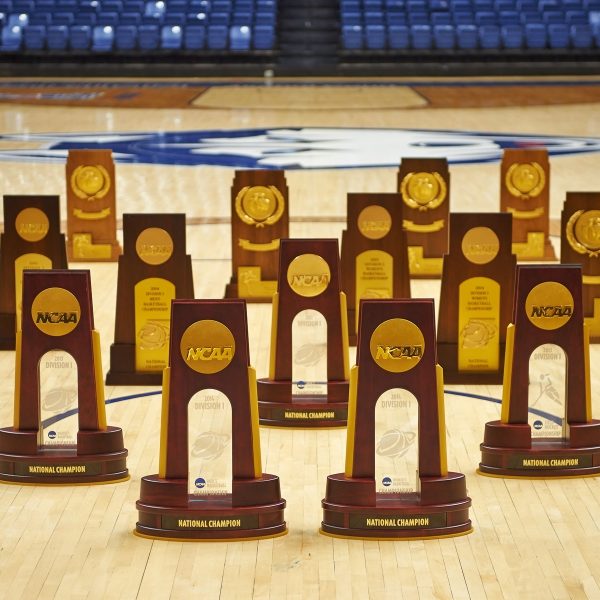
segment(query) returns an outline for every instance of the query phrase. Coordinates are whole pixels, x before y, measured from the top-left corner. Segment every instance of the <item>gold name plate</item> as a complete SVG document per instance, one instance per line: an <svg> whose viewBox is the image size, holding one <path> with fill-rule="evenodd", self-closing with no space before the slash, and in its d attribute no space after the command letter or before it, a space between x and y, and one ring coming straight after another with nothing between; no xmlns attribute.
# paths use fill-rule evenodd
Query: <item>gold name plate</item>
<svg viewBox="0 0 600 600"><path fill-rule="evenodd" d="M250 266L248 267L238 267L237 277L238 281L238 297L243 298L261 298L270 297L277 292L277 281L263 281L261 278L261 266Z"/></svg>
<svg viewBox="0 0 600 600"><path fill-rule="evenodd" d="M523 469L537 469L541 470L552 469L563 469L587 467L593 467L592 455L583 455L563 457L564 456L546 456L534 458L530 456L516 455L512 455L508 462L508 468Z"/></svg>
<svg viewBox="0 0 600 600"><path fill-rule="evenodd" d="M438 514L424 515L359 515L351 514L349 518L349 527L360 529L411 529L434 528L446 526L446 513L436 513Z"/></svg>

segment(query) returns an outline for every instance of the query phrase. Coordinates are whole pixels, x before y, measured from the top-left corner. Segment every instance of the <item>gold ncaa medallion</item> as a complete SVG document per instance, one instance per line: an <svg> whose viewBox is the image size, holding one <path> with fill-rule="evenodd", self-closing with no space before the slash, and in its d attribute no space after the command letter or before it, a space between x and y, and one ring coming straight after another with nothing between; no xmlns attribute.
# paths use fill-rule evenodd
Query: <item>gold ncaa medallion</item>
<svg viewBox="0 0 600 600"><path fill-rule="evenodd" d="M419 172L415 173L411 172L404 177L401 183L400 189L404 203L411 208L422 211L435 209L442 204L446 197L447 191L446 183L441 175L437 172Z"/></svg>
<svg viewBox="0 0 600 600"><path fill-rule="evenodd" d="M42 210L32 207L23 209L19 212L15 220L15 227L18 235L24 240L30 242L37 242L43 239L47 234L49 230L49 221L47 216Z"/></svg>
<svg viewBox="0 0 600 600"><path fill-rule="evenodd" d="M525 306L526 313L528 318L533 325L544 330L554 330L563 326L569 321L573 314L574 310L574 303L573 298L569 290L563 285L557 282L550 281L541 283L535 286L529 293L526 299Z"/></svg>
<svg viewBox="0 0 600 600"><path fill-rule="evenodd" d="M475 264L482 265L489 263L497 256L500 248L500 242L495 232L491 229L487 227L474 227L467 231L463 237L461 245L463 254L468 261Z"/></svg>
<svg viewBox="0 0 600 600"><path fill-rule="evenodd" d="M373 332L370 342L370 350L372 358L378 366L387 371L397 373L409 371L419 363L424 353L425 346L424 337L419 327L412 322L402 318L394 318L383 322Z"/></svg>
<svg viewBox="0 0 600 600"><path fill-rule="evenodd" d="M510 194L525 200L536 197L541 193L545 186L546 182L546 176L542 167L536 162L530 163L513 163L506 172L505 181L506 186Z"/></svg>
<svg viewBox="0 0 600 600"><path fill-rule="evenodd" d="M212 374L220 372L230 364L235 354L235 342L232 332L223 323L213 320L201 320L190 325L183 334L180 341L180 352L185 363L193 370L202 374Z"/></svg>
<svg viewBox="0 0 600 600"><path fill-rule="evenodd" d="M240 190L235 199L235 209L238 216L244 223L258 227L262 227L276 223L282 216L285 206L285 201L280 191L274 186L246 186Z"/></svg>
<svg viewBox="0 0 600 600"><path fill-rule="evenodd" d="M376 240L383 238L389 233L392 225L392 219L390 213L385 207L377 205L371 205L364 208L360 213L358 217L358 226L359 230L363 236L369 239Z"/></svg>
<svg viewBox="0 0 600 600"><path fill-rule="evenodd" d="M169 233L161 228L151 227L142 231L138 236L136 240L136 252L140 259L147 264L155 266L165 263L172 255L174 246L173 241Z"/></svg>
<svg viewBox="0 0 600 600"><path fill-rule="evenodd" d="M91 201L103 198L108 192L111 186L111 180L108 172L102 165L80 165L72 172L70 180L72 190L78 198Z"/></svg>
<svg viewBox="0 0 600 600"><path fill-rule="evenodd" d="M62 336L68 334L76 328L79 322L81 314L80 304L75 296L66 289L57 287L51 287L39 292L33 301L31 309L31 315L34 323L39 330L48 335L53 336Z"/></svg>
<svg viewBox="0 0 600 600"><path fill-rule="evenodd" d="M600 210L578 210L572 214L567 223L566 228L566 237L568 242L572 249L581 254L586 254L591 257L597 258L600 253Z"/></svg>
<svg viewBox="0 0 600 600"><path fill-rule="evenodd" d="M330 269L328 264L321 256L314 254L302 254L293 259L288 266L287 275L287 280L289 285L295 293L305 297L314 297L324 292L328 287L331 277Z"/></svg>

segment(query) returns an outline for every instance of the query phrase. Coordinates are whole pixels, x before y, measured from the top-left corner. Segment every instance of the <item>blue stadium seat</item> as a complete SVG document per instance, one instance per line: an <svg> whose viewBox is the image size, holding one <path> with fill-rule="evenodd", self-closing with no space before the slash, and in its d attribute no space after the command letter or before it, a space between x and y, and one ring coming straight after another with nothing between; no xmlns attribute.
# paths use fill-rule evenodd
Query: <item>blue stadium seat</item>
<svg viewBox="0 0 600 600"><path fill-rule="evenodd" d="M51 19L52 15L44 12L42 13L37 13L29 17L28 25L41 25L46 26L51 24Z"/></svg>
<svg viewBox="0 0 600 600"><path fill-rule="evenodd" d="M116 26L115 30L115 37L114 42L116 50L133 50L137 47L138 31L138 27L134 24L124 24Z"/></svg>
<svg viewBox="0 0 600 600"><path fill-rule="evenodd" d="M201 25L188 24L184 29L183 44L184 48L188 50L196 50L203 49L205 45L205 27Z"/></svg>
<svg viewBox="0 0 600 600"><path fill-rule="evenodd" d="M517 24L506 24L501 26L501 35L503 47L507 49L520 49L523 45L523 29L521 25Z"/></svg>
<svg viewBox="0 0 600 600"><path fill-rule="evenodd" d="M14 52L20 49L22 42L22 28L17 25L5 25L0 32L0 50L6 52Z"/></svg>
<svg viewBox="0 0 600 600"><path fill-rule="evenodd" d="M365 37L366 47L369 49L380 50L386 48L386 34L384 25L380 24L368 24L365 29Z"/></svg>
<svg viewBox="0 0 600 600"><path fill-rule="evenodd" d="M437 25L449 25L452 23L452 19L450 13L446 12L436 12L431 14L431 22L434 26Z"/></svg>
<svg viewBox="0 0 600 600"><path fill-rule="evenodd" d="M514 11L516 8L516 2L513 0L496 0L494 3L494 8L496 12L501 13L504 11Z"/></svg>
<svg viewBox="0 0 600 600"><path fill-rule="evenodd" d="M345 26L362 25L362 14L358 12L350 12L342 14L342 25Z"/></svg>
<svg viewBox="0 0 600 600"><path fill-rule="evenodd" d="M186 21L186 16L183 12L181 13L169 13L165 14L163 21L163 25L169 25L173 26L176 25L183 26Z"/></svg>
<svg viewBox="0 0 600 600"><path fill-rule="evenodd" d="M52 17L52 25L70 25L74 23L75 17L74 13L68 12L55 12Z"/></svg>
<svg viewBox="0 0 600 600"><path fill-rule="evenodd" d="M107 52L112 50L114 39L114 28L109 25L97 25L93 28L92 35L92 44L91 49L95 52Z"/></svg>
<svg viewBox="0 0 600 600"><path fill-rule="evenodd" d="M273 25L255 25L253 31L253 45L256 50L272 50L275 45L275 29Z"/></svg>
<svg viewBox="0 0 600 600"><path fill-rule="evenodd" d="M475 13L475 23L478 25L496 25L497 23L496 13L489 11L479 11Z"/></svg>
<svg viewBox="0 0 600 600"><path fill-rule="evenodd" d="M223 25L215 25L211 24L208 28L208 33L207 38L208 44L208 48L212 50L223 50L227 48L228 38L228 30L227 26Z"/></svg>
<svg viewBox="0 0 600 600"><path fill-rule="evenodd" d="M89 13L83 12L85 13L77 13L74 20L73 25L86 25L91 26L96 24L97 18L94 13Z"/></svg>
<svg viewBox="0 0 600 600"><path fill-rule="evenodd" d="M7 24L8 27L13 27L22 28L27 26L29 22L29 16L24 13L13 13L8 15ZM16 35L18 33L14 31L12 33Z"/></svg>
<svg viewBox="0 0 600 600"><path fill-rule="evenodd" d="M386 19L388 27L392 25L405 25L407 22L407 15L403 12L394 12L387 14L387 19Z"/></svg>
<svg viewBox="0 0 600 600"><path fill-rule="evenodd" d="M478 48L478 30L476 26L472 24L459 24L456 26L457 48L465 50L470 50Z"/></svg>
<svg viewBox="0 0 600 600"><path fill-rule="evenodd" d="M128 13L121 13L119 21L119 25L134 25L136 26L140 24L143 16L139 13L126 12Z"/></svg>
<svg viewBox="0 0 600 600"><path fill-rule="evenodd" d="M384 21L384 17L382 12L375 12L372 11L364 13L364 25L383 25Z"/></svg>
<svg viewBox="0 0 600 600"><path fill-rule="evenodd" d="M251 46L251 30L249 26L245 25L236 25L229 28L229 46L232 51L249 51Z"/></svg>
<svg viewBox="0 0 600 600"><path fill-rule="evenodd" d="M432 37L431 28L429 25L413 24L410 28L411 47L415 49L430 49L432 46Z"/></svg>
<svg viewBox="0 0 600 600"><path fill-rule="evenodd" d="M269 25L271 26L275 24L276 19L274 13L264 12L256 12L254 18L254 25Z"/></svg>
<svg viewBox="0 0 600 600"><path fill-rule="evenodd" d="M87 25L73 25L70 29L70 45L71 49L76 51L81 50L89 50L91 39L91 26Z"/></svg>
<svg viewBox="0 0 600 600"><path fill-rule="evenodd" d="M183 41L183 30L181 25L166 25L161 28L160 48L167 50L177 50L181 49Z"/></svg>
<svg viewBox="0 0 600 600"><path fill-rule="evenodd" d="M553 23L564 24L566 20L563 11L545 11L543 14L543 21L547 24Z"/></svg>
<svg viewBox="0 0 600 600"><path fill-rule="evenodd" d="M453 49L455 46L455 35L454 26L447 24L439 24L433 26L434 44L437 49Z"/></svg>
<svg viewBox="0 0 600 600"><path fill-rule="evenodd" d="M253 20L253 16L250 12L240 11L235 11L231 18L231 25L238 26L242 26L246 25L247 26L251 24Z"/></svg>
<svg viewBox="0 0 600 600"><path fill-rule="evenodd" d="M548 40L549 48L558 49L565 49L569 47L570 43L570 37L569 26L564 23L551 23L547 26Z"/></svg>
<svg viewBox="0 0 600 600"><path fill-rule="evenodd" d="M226 12L213 12L212 10L209 16L209 21L210 25L214 25L223 26L227 27L229 25L230 17L230 13Z"/></svg>
<svg viewBox="0 0 600 600"><path fill-rule="evenodd" d="M160 36L159 25L153 25L143 24L138 27L138 45L141 50L156 50L159 46Z"/></svg>
<svg viewBox="0 0 600 600"><path fill-rule="evenodd" d="M525 26L525 44L528 49L541 49L546 47L547 39L546 28L544 24L538 23L527 23Z"/></svg>
<svg viewBox="0 0 600 600"><path fill-rule="evenodd" d="M46 38L46 27L43 25L28 25L23 31L23 40L25 49L30 50L41 50L45 48Z"/></svg>
<svg viewBox="0 0 600 600"><path fill-rule="evenodd" d="M473 13L460 11L453 14L454 25L474 25L474 18Z"/></svg>
<svg viewBox="0 0 600 600"><path fill-rule="evenodd" d="M570 26L570 38L572 47L578 49L588 49L593 47L593 32L592 27L588 24L574 24Z"/></svg>
<svg viewBox="0 0 600 600"><path fill-rule="evenodd" d="M571 25L576 24L589 24L589 19L588 15L586 11L580 10L567 10L565 13L566 22Z"/></svg>
<svg viewBox="0 0 600 600"><path fill-rule="evenodd" d="M409 48L410 44L409 26L397 24L399 25L388 25L388 44L391 49L402 50Z"/></svg>
<svg viewBox="0 0 600 600"><path fill-rule="evenodd" d="M500 42L500 28L496 25L479 25L479 44L482 49L499 49L501 45Z"/></svg>
<svg viewBox="0 0 600 600"><path fill-rule="evenodd" d="M52 25L47 28L47 34L46 43L49 50L63 51L67 49L69 38L69 27L66 25Z"/></svg>
<svg viewBox="0 0 600 600"><path fill-rule="evenodd" d="M164 0L152 0L145 3L144 12L144 16L153 17L161 17L164 15L166 8Z"/></svg>
<svg viewBox="0 0 600 600"><path fill-rule="evenodd" d="M501 11L499 14L499 21L500 25L517 24L521 23L520 15L518 11Z"/></svg>
<svg viewBox="0 0 600 600"><path fill-rule="evenodd" d="M144 9L144 4L143 0L126 0L123 5L123 12L142 13Z"/></svg>
<svg viewBox="0 0 600 600"><path fill-rule="evenodd" d="M532 23L539 24L543 24L543 18L541 13L537 12L521 12L521 19L522 23L527 24Z"/></svg>
<svg viewBox="0 0 600 600"><path fill-rule="evenodd" d="M426 12L415 11L408 13L408 20L410 24L429 25L431 21L428 13Z"/></svg>
<svg viewBox="0 0 600 600"><path fill-rule="evenodd" d="M342 44L345 49L353 50L358 49L362 49L363 45L362 34L362 27L359 25L344 25L342 28Z"/></svg>
<svg viewBox="0 0 600 600"><path fill-rule="evenodd" d="M123 2L120 0L103 0L101 5L102 7L102 11L107 12L115 12L119 13L123 12Z"/></svg>
<svg viewBox="0 0 600 600"><path fill-rule="evenodd" d="M97 17L97 24L100 26L111 26L113 27L119 24L119 17L118 13L110 12L100 12Z"/></svg>

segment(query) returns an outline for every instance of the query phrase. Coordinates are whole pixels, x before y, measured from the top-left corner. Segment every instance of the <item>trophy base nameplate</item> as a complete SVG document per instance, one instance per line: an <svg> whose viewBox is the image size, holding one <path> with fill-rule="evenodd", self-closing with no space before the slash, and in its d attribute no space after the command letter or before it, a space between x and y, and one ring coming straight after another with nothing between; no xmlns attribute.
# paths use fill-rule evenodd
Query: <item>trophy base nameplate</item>
<svg viewBox="0 0 600 600"><path fill-rule="evenodd" d="M162 383L162 371L145 371L117 370L116 367L121 366L125 368L129 365L135 365L135 344L112 344L110 348L111 358L111 367L106 376L106 385L121 385L160 386Z"/></svg>
<svg viewBox="0 0 600 600"><path fill-rule="evenodd" d="M258 390L259 424L281 427L343 427L347 425L349 381L338 381L328 382L328 396L306 395L293 395L291 381L277 381L266 379L258 379L257 384Z"/></svg>
<svg viewBox="0 0 600 600"><path fill-rule="evenodd" d="M238 267L237 278L232 278L229 284L226 285L225 298L242 298L251 303L271 303L273 294L277 293L277 280L261 280L261 266L254 266L252 267Z"/></svg>
<svg viewBox="0 0 600 600"><path fill-rule="evenodd" d="M124 448L122 429L115 427L109 427L105 430L95 431L79 431L77 437L77 447L38 447L38 431L17 431L12 428L0 428L0 481L24 484L83 484L125 481L129 479L126 461L128 451Z"/></svg>
<svg viewBox="0 0 600 600"><path fill-rule="evenodd" d="M527 232L527 242L512 242L512 251L517 257L517 261L556 261L557 259L554 249L550 241L543 232Z"/></svg>
<svg viewBox="0 0 600 600"><path fill-rule="evenodd" d="M441 343L437 343L437 350L438 362L443 367L444 381L445 384L462 384L485 385L502 385L503 381L503 370L505 346L502 342L499 349L500 355L499 362L500 368L494 371L476 370L459 370L457 364L457 344Z"/></svg>
<svg viewBox="0 0 600 600"><path fill-rule="evenodd" d="M69 262L98 262L102 261L109 262L116 262L122 253L122 249L120 245L117 241L106 243L93 243L91 234L81 233L73 234L73 238L68 240L67 245L67 253Z"/></svg>
<svg viewBox="0 0 600 600"><path fill-rule="evenodd" d="M322 501L323 517L320 532L327 535L351 538L391 539L445 537L464 535L473 531L469 515L470 499L467 495L465 475L458 473L449 472L445 477L421 477L421 493L391 495L387 497L376 496L374 481L368 478L347 478L343 473L327 476L326 498Z"/></svg>
<svg viewBox="0 0 600 600"><path fill-rule="evenodd" d="M9 313L0 313L0 350L15 350L15 314Z"/></svg>
<svg viewBox="0 0 600 600"><path fill-rule="evenodd" d="M135 533L142 536L163 539L198 540L228 540L277 537L288 533L284 517L285 500L281 499L279 477L263 473L261 478L233 481L234 496L243 499L243 504L232 507L231 496L196 499L188 494L186 479L160 479L158 475L144 476L141 481L141 496L136 505L139 512L139 519L136 525Z"/></svg>
<svg viewBox="0 0 600 600"><path fill-rule="evenodd" d="M482 458L477 472L483 475L536 478L569 477L579 477L600 474L600 420L593 420L588 423L571 424L569 428L569 440L538 439L531 442L531 430L529 424L507 424L497 421L486 423L484 441L481 445Z"/></svg>
<svg viewBox="0 0 600 600"><path fill-rule="evenodd" d="M443 257L424 257L424 250L422 246L408 246L409 273L411 278L417 278L430 279L441 278L443 266Z"/></svg>

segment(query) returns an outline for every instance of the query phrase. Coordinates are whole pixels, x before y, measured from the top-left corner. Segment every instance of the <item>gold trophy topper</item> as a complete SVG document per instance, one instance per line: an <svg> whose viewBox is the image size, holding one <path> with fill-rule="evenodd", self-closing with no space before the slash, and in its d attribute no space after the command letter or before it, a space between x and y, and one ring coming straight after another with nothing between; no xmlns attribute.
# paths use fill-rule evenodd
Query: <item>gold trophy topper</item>
<svg viewBox="0 0 600 600"><path fill-rule="evenodd" d="M280 191L274 186L246 186L238 192L235 201L235 209L238 216L244 223L258 227L262 227L276 223L282 216L285 206L285 201Z"/></svg>
<svg viewBox="0 0 600 600"><path fill-rule="evenodd" d="M447 193L447 188L446 183L441 175L437 172L410 172L403 178L400 188L403 200L408 207L422 211L432 210L441 205L445 200Z"/></svg>
<svg viewBox="0 0 600 600"><path fill-rule="evenodd" d="M521 199L526 200L537 197L541 193L545 186L546 182L546 176L542 167L535 161L530 163L513 163L507 171L505 178L505 184L510 194Z"/></svg>
<svg viewBox="0 0 600 600"><path fill-rule="evenodd" d="M72 190L77 197L81 199L90 201L102 199L109 192L111 185L110 175L102 165L80 165L72 172L70 181Z"/></svg>
<svg viewBox="0 0 600 600"><path fill-rule="evenodd" d="M566 228L566 238L573 250L580 254L586 254L591 257L596 258L600 255L600 210L578 210L572 214L567 223Z"/></svg>

